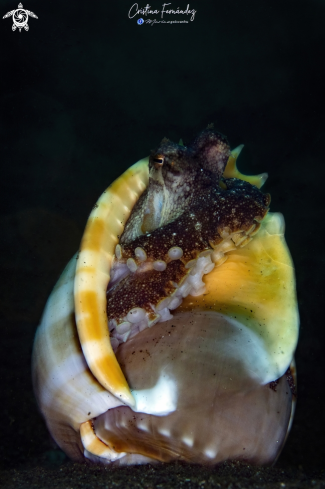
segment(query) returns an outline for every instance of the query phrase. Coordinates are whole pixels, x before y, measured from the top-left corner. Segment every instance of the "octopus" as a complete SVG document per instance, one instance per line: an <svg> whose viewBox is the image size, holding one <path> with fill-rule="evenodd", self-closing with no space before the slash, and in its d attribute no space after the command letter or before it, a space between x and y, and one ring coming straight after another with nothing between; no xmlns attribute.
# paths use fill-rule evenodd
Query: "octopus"
<svg viewBox="0 0 325 489"><path fill-rule="evenodd" d="M241 460L259 464L275 463L292 423L296 394L293 356L297 341L299 321L292 262L284 240L284 223L282 215L269 213L270 195L259 190L267 176L247 177L237 170L236 163L241 147L231 151L227 138L208 126L187 147L164 138L150 156L134 165L102 195L89 218L78 255L70 261L49 299L35 340L33 355L33 380L37 400L52 435L60 447L74 460L88 459L110 465L181 461L214 465L225 460Z"/></svg>
<svg viewBox="0 0 325 489"><path fill-rule="evenodd" d="M247 182L234 178L225 180L221 178L230 155L230 149L226 138L208 128L187 148L164 139L158 149L153 152L149 160L149 185L135 206L116 248L116 260L113 266L107 298L107 314L115 345L126 340L128 336L156 323L171 318L170 310L176 309L187 295L202 295L206 287L201 277L226 260L228 252L237 246L244 247L258 231L261 222L268 211L270 194L263 195L258 189Z"/></svg>

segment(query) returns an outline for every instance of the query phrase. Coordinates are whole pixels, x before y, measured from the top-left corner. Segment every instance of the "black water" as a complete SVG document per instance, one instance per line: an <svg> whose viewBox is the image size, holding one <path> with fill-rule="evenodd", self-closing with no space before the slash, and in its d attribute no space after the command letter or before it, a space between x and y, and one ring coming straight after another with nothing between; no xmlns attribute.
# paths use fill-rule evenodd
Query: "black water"
<svg viewBox="0 0 325 489"><path fill-rule="evenodd" d="M325 5L323 1L259 0L190 1L190 9L197 10L193 22L185 15L164 16L165 20L189 20L187 24L139 24L127 14L134 1L65 2L61 0L42 2L27 0L23 7L36 13L39 19L29 18L29 31L11 31L12 18L1 19L0 44L1 231L0 246L1 270L1 407L0 460L6 485L19 474L21 487L30 485L52 487L61 467L71 475L71 487L78 487L77 476L86 469L74 469L53 446L35 405L30 378L30 357L34 333L47 298L61 270L78 247L88 214L104 188L134 162L148 154L165 136L177 142L180 137L186 143L210 122L228 138L232 147L244 142L245 148L239 160L240 170L249 173L269 172L269 178L264 189L272 194L271 210L283 212L286 220L286 237L296 268L301 327L300 340L296 356L299 381L297 412L291 434L275 470L286 471L286 483L296 487L314 476L314 487L322 487L320 471L324 466L324 224L325 214L324 195L324 33ZM208 477L193 477L193 469L182 468L180 479L170 479L171 486L199 487L199 482L206 479L205 487L210 487ZM232 466L232 479L213 479L212 484L245 484L243 472ZM140 487L151 487L150 468L142 468L136 477ZM0 15L17 8L15 1L1 1ZM281 482L281 471L278 479L267 474L260 484ZM187 1L172 2L171 8L186 8ZM115 476L117 484L126 484L122 472ZM150 7L161 10L163 2L153 0ZM90 488L95 473L93 467L89 472ZM160 469L159 478L174 469ZM143 19L160 19L158 14Z"/></svg>

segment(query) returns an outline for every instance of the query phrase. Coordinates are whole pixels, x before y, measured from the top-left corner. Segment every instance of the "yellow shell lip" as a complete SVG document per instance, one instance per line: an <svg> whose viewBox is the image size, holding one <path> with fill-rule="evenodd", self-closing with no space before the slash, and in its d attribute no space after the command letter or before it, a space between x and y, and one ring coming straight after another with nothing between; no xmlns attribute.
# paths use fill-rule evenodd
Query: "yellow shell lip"
<svg viewBox="0 0 325 489"><path fill-rule="evenodd" d="M229 252L230 260L206 277L207 295L189 298L181 305L181 310L196 306L213 309L226 315L240 317L247 326L252 328L262 337L275 371L283 373L284 365L290 363L296 345L298 333L298 318L293 267L290 256L283 237L284 229L283 218L278 214L269 214L262 223L262 227L252 242L244 248ZM110 271L116 246L134 206L148 184L148 158L144 158L131 167L104 192L97 202L88 220L81 244L75 277L74 293L77 329L84 356L91 371L102 386L127 405L134 406L135 401L111 346L106 309L106 292L110 277ZM236 161L243 146L240 146L231 152L224 174L224 178L240 178L260 188L268 175L249 176L243 175L237 170ZM279 314L274 319L274 310L278 310ZM260 267L255 268L257 263L263 263Z"/></svg>
<svg viewBox="0 0 325 489"><path fill-rule="evenodd" d="M88 220L82 240L76 269L74 290L76 322L81 345L88 365L93 374L103 387L127 405L134 406L134 400L111 346L106 311L106 291L110 278L110 270L116 245L134 205L148 184L148 158L144 158L131 167L109 187L104 192L97 202Z"/></svg>
<svg viewBox="0 0 325 489"><path fill-rule="evenodd" d="M257 188L261 188L267 179L269 174L263 173L256 175L250 175L252 176L242 174L237 168L236 162L239 155L243 149L244 145L240 145L232 150L230 155L225 169L223 175L224 178L237 178L245 181L257 187Z"/></svg>
<svg viewBox="0 0 325 489"><path fill-rule="evenodd" d="M284 238L284 220L281 213L268 213L262 222L261 227L254 239L243 248L237 248L229 251L227 261L220 266L213 269L205 278L206 289L204 294L197 297L187 296L177 311L184 312L194 309L213 310L236 320L251 330L262 340L269 367L269 381L275 380L283 375L291 363L298 339L299 321L296 293L294 268L291 257Z"/></svg>

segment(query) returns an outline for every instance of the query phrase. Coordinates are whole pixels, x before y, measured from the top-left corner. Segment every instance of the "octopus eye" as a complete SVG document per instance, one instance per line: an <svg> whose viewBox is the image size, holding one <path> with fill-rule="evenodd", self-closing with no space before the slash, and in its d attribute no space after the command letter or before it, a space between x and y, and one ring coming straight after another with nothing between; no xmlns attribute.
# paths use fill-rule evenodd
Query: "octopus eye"
<svg viewBox="0 0 325 489"><path fill-rule="evenodd" d="M155 167L157 169L163 166L164 160L165 159L163 155L159 154L155 155L154 154L151 158L151 160Z"/></svg>

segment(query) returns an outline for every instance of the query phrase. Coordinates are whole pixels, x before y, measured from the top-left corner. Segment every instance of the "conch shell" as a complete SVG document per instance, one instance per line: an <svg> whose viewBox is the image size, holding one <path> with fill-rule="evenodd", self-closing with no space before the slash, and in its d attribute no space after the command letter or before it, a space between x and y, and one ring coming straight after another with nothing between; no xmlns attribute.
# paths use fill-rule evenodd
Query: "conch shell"
<svg viewBox="0 0 325 489"><path fill-rule="evenodd" d="M123 241L123 231L139 200L149 186L148 157L133 165L101 195L89 217L78 254L71 259L49 297L35 340L33 354L33 379L36 398L51 435L68 456L76 460L90 459L98 462L120 464L181 460L196 463L214 464L229 459L239 459L261 464L274 462L281 450L292 420L295 397L293 355L297 344L299 322L293 265L284 237L284 219L280 213L267 213L269 200L256 190L265 182L266 174L250 177L243 175L237 170L236 161L242 146L228 153L220 177L218 195L227 191L230 199L231 186L244 181L253 199L266 203L260 220L239 229L221 228L216 239L192 256L186 254L186 245L180 256L178 249L164 262L135 244L146 240L150 233ZM160 295L156 304L130 310L141 317L137 323L126 310L113 320L105 306L115 303L110 294L122 301L135 282L131 278L115 279L125 269L130 276L146 264L145 273L165 273L176 260L183 274L172 286L177 306L169 320L162 312L171 299ZM203 287L192 288L186 297L177 291L187 288L189 277L195 275L199 261L203 264L200 277ZM207 148L199 139L191 146L196 156ZM154 164L157 169L166 156L155 152ZM120 281L126 280L126 289L121 289Z"/></svg>

